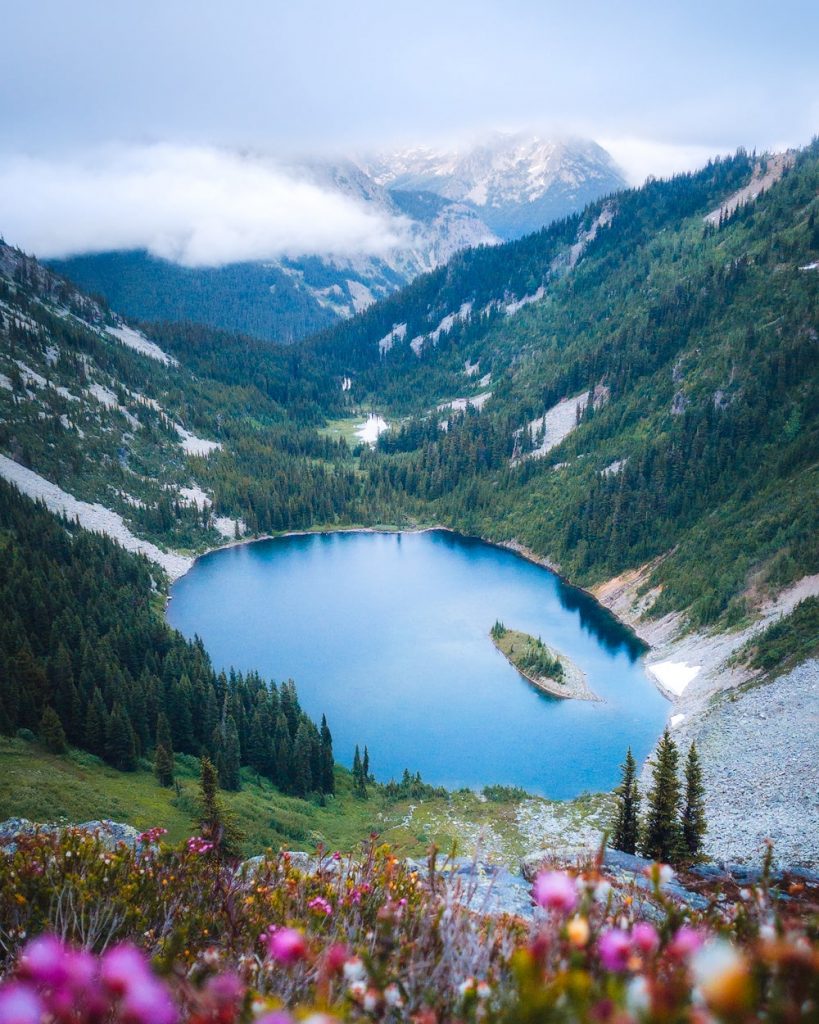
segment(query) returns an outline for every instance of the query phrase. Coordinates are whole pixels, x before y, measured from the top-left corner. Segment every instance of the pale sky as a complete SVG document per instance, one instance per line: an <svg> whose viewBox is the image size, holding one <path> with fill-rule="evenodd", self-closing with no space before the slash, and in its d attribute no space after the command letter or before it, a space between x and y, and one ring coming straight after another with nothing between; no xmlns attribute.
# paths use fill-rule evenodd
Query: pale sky
<svg viewBox="0 0 819 1024"><path fill-rule="evenodd" d="M36 185L53 198L66 178L64 235L71 230L69 207L83 191L110 187L109 206L115 212L139 169L165 153L175 188L183 195L185 152L208 193L222 158L226 172L238 170L230 156L213 157L214 147L230 147L275 155L348 153L407 143L452 144L495 128L588 136L606 146L634 182L691 168L739 146L762 149L804 144L819 130L819 0L655 0L648 2L517 0L346 0L231 0L143 0L129 4L105 0L2 0L3 59L0 63L0 230L9 240L24 216L16 195L36 206ZM322 211L362 245L372 247L372 230L384 245L399 226L350 221L349 211ZM309 209L310 196L300 194L290 212ZM282 196L282 176L268 167Z"/></svg>

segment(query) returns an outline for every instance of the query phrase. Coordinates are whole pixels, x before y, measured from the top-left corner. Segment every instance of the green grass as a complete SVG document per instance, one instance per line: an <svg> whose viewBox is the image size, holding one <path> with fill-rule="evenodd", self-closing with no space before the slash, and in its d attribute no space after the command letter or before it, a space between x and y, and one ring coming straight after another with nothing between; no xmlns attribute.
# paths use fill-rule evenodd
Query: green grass
<svg viewBox="0 0 819 1024"><path fill-rule="evenodd" d="M480 850L483 855L512 864L533 846L518 823L521 805L544 811L565 822L568 830L587 824L599 825L608 808L608 794L584 795L573 801L559 802L524 796L516 789L494 793L492 800L466 789L434 798L388 801L379 786L370 787L370 798L364 801L353 794L350 772L336 767L336 794L324 803L285 796L266 782L258 783L251 771L243 770L243 790L221 795L246 834L245 853L252 856L269 847L312 851L320 843L329 849L352 850L376 832L400 854L422 859L433 842L445 853L455 848L459 854L469 856ZM75 750L63 756L48 754L37 742L0 736L0 820L21 816L37 822L79 822L103 818L127 823L144 830L159 825L168 830L168 841L176 843L195 833L198 786L198 760L184 755L176 757L177 790L160 788L145 761L136 772L122 773L102 763L97 757Z"/></svg>
<svg viewBox="0 0 819 1024"><path fill-rule="evenodd" d="M319 433L334 440L339 440L343 438L351 449L362 443L355 431L367 418L366 414L327 420L325 426L319 429Z"/></svg>

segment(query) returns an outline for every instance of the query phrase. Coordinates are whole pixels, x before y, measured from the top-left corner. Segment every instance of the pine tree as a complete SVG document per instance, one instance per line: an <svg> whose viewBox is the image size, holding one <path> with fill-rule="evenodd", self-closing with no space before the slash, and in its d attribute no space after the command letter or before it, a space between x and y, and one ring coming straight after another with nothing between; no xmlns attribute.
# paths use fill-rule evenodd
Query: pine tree
<svg viewBox="0 0 819 1024"><path fill-rule="evenodd" d="M366 779L364 775L363 764L360 753L359 746L356 744L354 755L352 771L354 793L358 796L363 798L367 798Z"/></svg>
<svg viewBox="0 0 819 1024"><path fill-rule="evenodd" d="M56 754L64 754L67 749L66 736L59 718L52 706L46 706L40 725L39 734L40 740L49 752Z"/></svg>
<svg viewBox="0 0 819 1024"><path fill-rule="evenodd" d="M334 793L335 789L334 764L332 741L332 736L326 721L326 717L322 715L320 735L321 741L321 791L325 793Z"/></svg>
<svg viewBox="0 0 819 1024"><path fill-rule="evenodd" d="M641 851L645 856L671 863L675 862L681 853L682 839L678 816L680 801L680 785L678 777L678 752L667 728L658 744L656 757L652 770L653 785L648 795L648 810L643 829Z"/></svg>
<svg viewBox="0 0 819 1024"><path fill-rule="evenodd" d="M637 783L637 765L629 746L622 770L621 782L616 791L616 808L611 845L613 849L632 854L636 852L639 835L638 814L640 799Z"/></svg>
<svg viewBox="0 0 819 1024"><path fill-rule="evenodd" d="M121 704L116 703L108 720L106 731L105 750L105 759L114 767L122 771L133 771L136 767L136 747L133 729Z"/></svg>
<svg viewBox="0 0 819 1024"><path fill-rule="evenodd" d="M213 844L217 855L230 859L238 859L242 854L241 844L244 839L244 835L238 825L235 817L224 805L218 795L218 774L215 766L209 758L203 757L200 761L200 814L199 827L201 836Z"/></svg>
<svg viewBox="0 0 819 1024"><path fill-rule="evenodd" d="M164 745L158 744L155 750L154 763L154 768L156 776L160 786L165 787L172 787L174 780L174 763L173 756Z"/></svg>
<svg viewBox="0 0 819 1024"><path fill-rule="evenodd" d="M698 857L702 850L703 839L707 831L704 804L704 789L701 768L695 744L691 742L685 765L685 791L684 804L681 821L684 850L692 858Z"/></svg>
<svg viewBox="0 0 819 1024"><path fill-rule="evenodd" d="M362 757L362 775L365 783L370 780L370 765L368 748L365 744L363 759Z"/></svg>
<svg viewBox="0 0 819 1024"><path fill-rule="evenodd" d="M228 714L223 723L218 729L218 739L216 761L220 786L225 790L236 791L241 790L240 759L240 745L237 727L233 716Z"/></svg>

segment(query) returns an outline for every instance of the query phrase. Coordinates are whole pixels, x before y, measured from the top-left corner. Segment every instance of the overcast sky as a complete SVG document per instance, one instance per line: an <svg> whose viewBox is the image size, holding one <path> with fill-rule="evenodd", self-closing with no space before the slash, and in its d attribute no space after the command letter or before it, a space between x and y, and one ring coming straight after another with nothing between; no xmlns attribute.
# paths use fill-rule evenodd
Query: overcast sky
<svg viewBox="0 0 819 1024"><path fill-rule="evenodd" d="M16 204L9 196L30 181L29 206L36 202L35 185L52 196L65 171L72 182L65 203L84 189L109 188L112 211L146 153L170 155L175 185L181 192L185 151L207 179L219 171L203 154L207 147L230 146L276 154L350 152L414 142L453 143L495 128L586 135L606 145L634 181L703 163L711 153L804 144L819 130L819 2L815 0L655 0L651 3L603 0L411 0L290 0L143 0L129 4L100 0L29 0L3 3L3 59L0 63L0 231L13 242L7 223ZM372 223L344 224L364 247L371 244ZM77 178L94 165L99 171L95 187ZM270 169L284 198L283 178Z"/></svg>

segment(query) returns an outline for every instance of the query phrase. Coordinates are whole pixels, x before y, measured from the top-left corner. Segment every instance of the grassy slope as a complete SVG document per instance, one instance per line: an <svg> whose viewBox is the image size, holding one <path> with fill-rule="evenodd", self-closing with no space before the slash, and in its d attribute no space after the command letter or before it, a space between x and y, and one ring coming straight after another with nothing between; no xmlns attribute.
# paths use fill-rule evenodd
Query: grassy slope
<svg viewBox="0 0 819 1024"><path fill-rule="evenodd" d="M529 815L541 813L565 823L566 829L601 826L608 811L608 796L595 794L564 803L537 798L522 799L516 790L491 800L465 790L447 798L387 802L376 788L366 802L353 796L350 773L336 769L337 795L323 807L313 802L284 796L268 784L258 785L247 771L241 793L222 793L246 834L245 852L252 856L268 847L313 850L320 841L327 848L349 850L376 831L401 854L423 858L431 843L448 852L456 841L459 853L471 856L478 848L509 863L545 840L523 834L519 821L522 804ZM49 755L38 744L17 738L0 737L0 819L23 817L42 822L108 819L127 822L142 830L158 825L168 829L168 840L176 843L195 832L197 761L188 757L176 757L180 793L159 787L147 766L133 773L118 772L91 755L73 750L66 756Z"/></svg>

